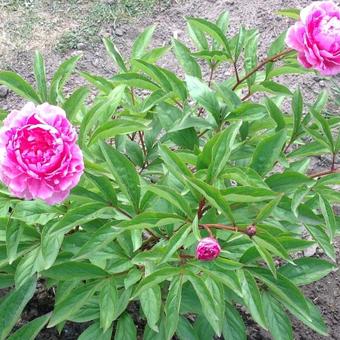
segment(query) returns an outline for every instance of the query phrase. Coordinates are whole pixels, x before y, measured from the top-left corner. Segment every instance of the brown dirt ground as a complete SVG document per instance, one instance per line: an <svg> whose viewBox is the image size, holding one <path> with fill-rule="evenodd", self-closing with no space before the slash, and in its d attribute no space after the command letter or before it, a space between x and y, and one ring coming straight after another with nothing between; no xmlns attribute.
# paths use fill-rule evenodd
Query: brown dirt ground
<svg viewBox="0 0 340 340"><path fill-rule="evenodd" d="M290 7L303 7L311 2L306 0L232 0L193 0L185 1L175 0L152 2L152 8L142 5L135 6L142 1L135 1L134 14L126 10L127 6L116 11L117 1L87 1L73 0L69 1L35 0L0 0L0 69L11 69L17 71L29 81L33 81L32 64L34 50L39 49L45 56L49 78L63 59L74 54L83 54L78 69L107 76L115 72L114 66L97 38L109 35L126 57L134 39L145 27L154 23L158 25L152 45L161 46L170 43L171 37L175 36L188 43L185 27L184 16L193 16L214 19L224 10L229 10L231 18L230 32L235 33L240 26L257 27L261 34L260 56L277 35L289 26L290 20L276 15L277 10ZM337 271L318 282L304 287L304 291L319 307L329 327L330 339L339 339L340 329L340 278ZM291 76L283 80L293 87L301 86L308 103L323 89L332 87L328 81L313 74L302 77ZM39 283L36 294L24 312L22 322L23 323L49 311L53 304L53 293L47 290ZM86 39L76 37L71 50L61 44L66 32L89 32L93 35L93 23L89 23L97 14L91 15L91 11L100 9L103 4L115 10L115 12L98 21L95 33L88 43ZM60 336L54 329L42 331L38 338L42 340L55 339L71 340L76 339L85 327L81 325L68 323ZM324 338L294 320L295 340L319 340ZM0 98L0 108L8 110L21 106L22 100L10 92L5 98ZM270 339L269 335L259 329L251 320L247 319L249 339ZM181 72L172 55L168 55L162 60L162 64L180 73ZM319 170L327 165L327 158L314 159L313 168ZM232 71L227 68L220 68L216 74L219 79L227 77ZM84 82L75 76L69 86L73 88ZM340 241L336 240L336 244L338 259L339 255ZM314 256L323 256L318 248ZM339 114L332 106L333 114ZM99 16L104 14L100 11Z"/></svg>

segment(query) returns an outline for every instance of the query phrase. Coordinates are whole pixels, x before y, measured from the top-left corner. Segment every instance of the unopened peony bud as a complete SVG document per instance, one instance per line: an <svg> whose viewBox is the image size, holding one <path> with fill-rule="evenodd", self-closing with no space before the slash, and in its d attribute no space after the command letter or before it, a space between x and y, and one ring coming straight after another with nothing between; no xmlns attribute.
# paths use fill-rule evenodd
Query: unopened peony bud
<svg viewBox="0 0 340 340"><path fill-rule="evenodd" d="M207 237L202 239L201 239L197 246L196 251L196 257L198 260L205 261L209 261L213 260L218 257L221 251L221 248L218 242L215 238L211 237Z"/></svg>
<svg viewBox="0 0 340 340"><path fill-rule="evenodd" d="M250 237L254 236L256 233L256 227L255 225L251 225L249 226L248 226L246 230L246 234Z"/></svg>

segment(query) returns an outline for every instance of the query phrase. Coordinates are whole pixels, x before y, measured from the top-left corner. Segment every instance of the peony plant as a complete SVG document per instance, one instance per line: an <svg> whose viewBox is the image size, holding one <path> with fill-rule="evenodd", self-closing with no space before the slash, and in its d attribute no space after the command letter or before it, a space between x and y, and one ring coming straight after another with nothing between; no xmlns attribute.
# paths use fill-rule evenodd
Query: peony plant
<svg viewBox="0 0 340 340"><path fill-rule="evenodd" d="M212 339L217 336L232 340L248 338L244 320L250 317L276 339L294 339L290 317L295 317L319 334L327 336L327 328L317 307L302 292L300 287L320 279L336 269L333 239L340 234L339 219L331 207L340 200L335 186L340 184L340 174L335 161L340 148L339 115L326 113L328 94L324 90L311 104L305 101L299 88L286 87L283 75L316 72L328 76L340 73L340 9L333 1L315 2L303 10L282 10L281 14L297 19L296 23L273 42L264 60L258 61L259 31L242 27L234 37L228 34L228 12L221 13L216 22L188 17L188 32L196 49L191 49L179 40L173 39L171 46L148 48L155 28L151 26L137 37L129 59L125 60L111 40L104 39L105 48L118 69L112 77L106 78L83 71L78 73L89 83L66 96L64 86L75 69L79 56L68 59L57 70L49 83L46 79L44 61L40 53L36 53L34 63L35 86L30 84L13 71L0 71L0 82L27 100L27 104L5 114L0 131L0 288L12 288L0 302L0 339L34 339L44 327L55 327L61 332L67 320L88 325L78 339L173 339ZM47 288L53 287L55 301L53 310L13 330L23 310L34 294L38 279ZM183 69L184 78L161 66L159 60L171 51ZM320 173L310 169L314 155L329 158L329 167ZM316 244L325 252L324 258L302 256L304 251ZM216 80L216 71L228 66L234 74L223 80ZM86 100L90 89L97 91L93 102Z"/></svg>

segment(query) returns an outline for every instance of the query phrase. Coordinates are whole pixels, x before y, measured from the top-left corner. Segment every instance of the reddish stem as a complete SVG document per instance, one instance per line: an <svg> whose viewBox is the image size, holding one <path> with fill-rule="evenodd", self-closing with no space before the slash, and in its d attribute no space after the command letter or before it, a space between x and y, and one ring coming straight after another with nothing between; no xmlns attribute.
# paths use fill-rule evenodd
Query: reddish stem
<svg viewBox="0 0 340 340"><path fill-rule="evenodd" d="M265 59L261 62L252 70L243 77L236 82L232 89L233 91L237 89L239 85L254 74L269 62L274 62L278 60L294 50L290 49L287 49L273 56L269 57Z"/></svg>
<svg viewBox="0 0 340 340"><path fill-rule="evenodd" d="M138 131L138 134L141 142L142 148L144 155L145 157L147 154L147 153L144 141L144 133L142 131Z"/></svg>
<svg viewBox="0 0 340 340"><path fill-rule="evenodd" d="M203 210L205 206L206 200L203 198L199 203L199 205L197 213L198 219L201 219L203 215L204 210L203 212Z"/></svg>
<svg viewBox="0 0 340 340"><path fill-rule="evenodd" d="M336 168L326 171L314 174L312 174L311 173L310 178L314 178L321 177L334 173L340 173L340 167L339 169L335 169Z"/></svg>
<svg viewBox="0 0 340 340"><path fill-rule="evenodd" d="M238 232L243 232L245 231L241 230L237 227L233 226L229 226L222 224L200 224L200 228L201 227L205 229L215 228L218 229L226 230Z"/></svg>
<svg viewBox="0 0 340 340"><path fill-rule="evenodd" d="M210 74L208 84L209 88L211 85L211 83L213 78L215 67L217 65L213 64L210 66Z"/></svg>

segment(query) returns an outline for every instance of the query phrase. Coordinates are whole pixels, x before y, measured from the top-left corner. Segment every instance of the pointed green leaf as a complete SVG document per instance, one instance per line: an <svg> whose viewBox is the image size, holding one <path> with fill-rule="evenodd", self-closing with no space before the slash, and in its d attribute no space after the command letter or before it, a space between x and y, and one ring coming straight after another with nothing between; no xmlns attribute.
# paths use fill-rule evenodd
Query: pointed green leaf
<svg viewBox="0 0 340 340"><path fill-rule="evenodd" d="M13 290L9 293L1 300L0 307L0 339L5 339L9 335L12 328L16 323L20 317L21 313L28 302L33 296L36 286L36 278L32 278L28 280L27 279L26 283L19 288Z"/></svg>
<svg viewBox="0 0 340 340"><path fill-rule="evenodd" d="M293 340L293 333L291 323L286 313L279 304L268 292L264 292L262 296L266 318L270 332L275 340Z"/></svg>
<svg viewBox="0 0 340 340"><path fill-rule="evenodd" d="M39 97L35 91L29 83L27 82L17 74L15 72L9 71L0 71L0 84L3 84L16 93L21 96L36 103L41 103L41 101Z"/></svg>
<svg viewBox="0 0 340 340"><path fill-rule="evenodd" d="M34 66L33 64L35 78L37 85L39 95L41 99L41 102L46 102L48 101L47 92L47 84L45 66L44 60L42 55L39 51L35 50Z"/></svg>
<svg viewBox="0 0 340 340"><path fill-rule="evenodd" d="M138 211L140 198L140 180L135 168L131 162L127 158L112 147L101 141L100 147L108 165L114 177L121 189L129 199L134 207L136 211Z"/></svg>
<svg viewBox="0 0 340 340"><path fill-rule="evenodd" d="M275 163L278 159L284 145L286 141L286 130L282 130L269 137L264 138L257 146L254 152L250 167L257 171L260 175L264 175L270 171Z"/></svg>

